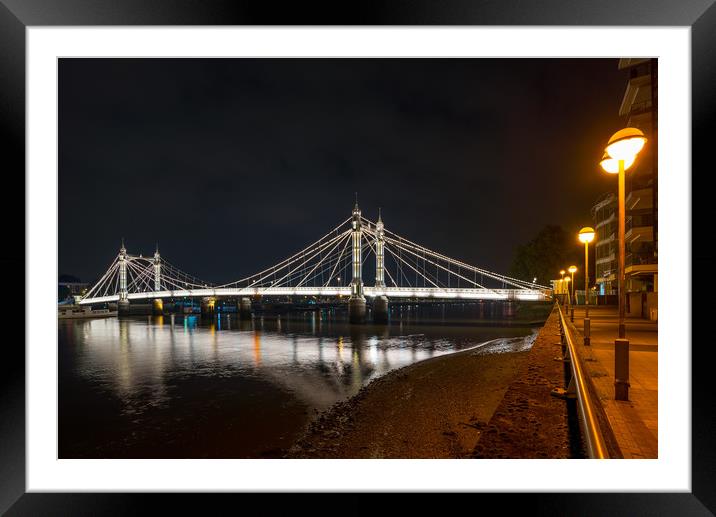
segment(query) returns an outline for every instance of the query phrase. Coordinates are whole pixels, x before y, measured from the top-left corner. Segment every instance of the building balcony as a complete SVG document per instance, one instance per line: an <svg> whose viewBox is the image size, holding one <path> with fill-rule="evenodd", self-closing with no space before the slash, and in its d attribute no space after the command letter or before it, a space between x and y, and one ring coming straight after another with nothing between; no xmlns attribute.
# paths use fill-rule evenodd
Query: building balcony
<svg viewBox="0 0 716 517"><path fill-rule="evenodd" d="M596 223L595 228L596 229L597 229L609 223L614 221L616 219L616 215L612 214L607 218L603 220Z"/></svg>
<svg viewBox="0 0 716 517"><path fill-rule="evenodd" d="M627 253L625 256L625 273L630 268L639 266L656 266L658 263L658 258L654 255L653 251L649 250L650 251L646 251L634 253ZM654 267L654 271L656 268Z"/></svg>

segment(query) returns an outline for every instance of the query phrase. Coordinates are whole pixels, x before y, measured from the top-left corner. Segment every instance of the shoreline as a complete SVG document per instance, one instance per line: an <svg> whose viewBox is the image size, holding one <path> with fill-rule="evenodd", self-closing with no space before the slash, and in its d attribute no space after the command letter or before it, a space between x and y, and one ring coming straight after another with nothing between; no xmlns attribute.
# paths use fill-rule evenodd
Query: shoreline
<svg viewBox="0 0 716 517"><path fill-rule="evenodd" d="M292 445L284 458L469 458L480 436L527 357L539 332L519 338L500 338L487 341L465 350L424 360L393 371L372 381L351 398L336 403L313 419L302 434Z"/></svg>

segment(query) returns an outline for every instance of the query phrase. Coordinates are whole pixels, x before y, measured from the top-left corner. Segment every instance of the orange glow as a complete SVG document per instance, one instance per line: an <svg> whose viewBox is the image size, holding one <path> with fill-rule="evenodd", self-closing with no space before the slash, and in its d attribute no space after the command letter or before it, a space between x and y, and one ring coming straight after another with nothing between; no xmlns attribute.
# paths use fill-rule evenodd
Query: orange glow
<svg viewBox="0 0 716 517"><path fill-rule="evenodd" d="M625 171L627 168L626 163L630 161L632 164L636 156L643 148L647 140L642 131L636 128L629 127L621 130L612 135L605 150L612 159L619 160L624 160L625 164Z"/></svg>
<svg viewBox="0 0 716 517"><path fill-rule="evenodd" d="M600 164L601 166L607 173L613 174L617 174L619 171L619 160L609 157L606 152ZM636 156L634 156L624 162L624 171L628 170L634 162Z"/></svg>
<svg viewBox="0 0 716 517"><path fill-rule="evenodd" d="M583 243L590 243L594 239L595 233L594 229L590 227L585 227L580 230L578 236L579 240Z"/></svg>
<svg viewBox="0 0 716 517"><path fill-rule="evenodd" d="M261 340L259 331L254 331L254 361L256 366L260 366L261 360Z"/></svg>

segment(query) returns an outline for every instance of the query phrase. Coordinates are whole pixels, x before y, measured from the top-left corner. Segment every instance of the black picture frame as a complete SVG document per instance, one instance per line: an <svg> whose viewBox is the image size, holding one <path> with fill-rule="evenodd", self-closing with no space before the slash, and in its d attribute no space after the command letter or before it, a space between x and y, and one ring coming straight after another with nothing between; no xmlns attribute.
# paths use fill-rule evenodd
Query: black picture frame
<svg viewBox="0 0 716 517"><path fill-rule="evenodd" d="M527 3L517 0L487 1L453 0L438 2L430 0L367 1L350 8L338 1L328 5L300 2L275 5L271 2L237 2L226 0L207 0L200 2L185 0L0 0L0 149L3 190L3 234L0 264L10 284L17 283L17 272L33 273L25 268L25 225L21 223L23 211L7 198L21 199L25 189L25 31L28 26L101 25L493 25L691 26L692 43L692 169L709 173L710 136L716 129L716 7L713 0L609 0L595 1L555 0ZM692 347L692 493L526 494L480 494L481 499L496 499L502 511L528 507L531 514L610 515L709 515L716 511L716 449L713 442L714 405L710 383L709 338ZM142 513L157 496L142 494L38 494L25 492L25 351L19 339L3 338L4 360L0 361L0 512L14 515ZM704 235L709 218L706 213L708 188L693 188L697 175L692 174L692 235ZM711 271L715 261L709 247L696 244L691 251L693 271ZM25 325L31 324L32 311L23 291L16 284L5 299L15 309L27 307ZM683 303L692 303L693 323L706 320L708 305L689 298L690 282ZM206 508L204 502L189 501L182 495L179 502L184 513ZM412 497L410 504L426 508L422 497ZM339 511L358 507L354 502L344 501ZM369 498L374 496L353 494L348 499ZM687 178L690 171L678 171Z"/></svg>

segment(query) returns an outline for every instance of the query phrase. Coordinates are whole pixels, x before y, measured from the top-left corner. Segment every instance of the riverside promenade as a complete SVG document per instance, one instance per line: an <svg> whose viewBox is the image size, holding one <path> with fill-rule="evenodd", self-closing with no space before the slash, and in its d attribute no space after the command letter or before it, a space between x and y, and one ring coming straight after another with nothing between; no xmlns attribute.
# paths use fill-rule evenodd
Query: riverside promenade
<svg viewBox="0 0 716 517"><path fill-rule="evenodd" d="M559 313L555 308L541 330L526 360L478 440L473 456L477 458L582 458L584 451L575 438L578 434L578 425L575 421L576 406L568 407L575 401L567 401L550 396L551 388L564 386L562 363L554 361L559 349L553 345L559 343ZM591 346L583 345L584 306L576 306L574 312L574 335L576 348L608 421L622 456L626 458L658 458L658 326L656 322L635 318L626 318L626 336L630 343L630 385L628 401L614 401L614 342L618 333L618 311L616 306L593 306L589 309L591 324ZM569 325L569 311L565 311Z"/></svg>
<svg viewBox="0 0 716 517"><path fill-rule="evenodd" d="M626 318L626 338L630 342L629 365L629 401L614 401L614 341L618 335L618 310L616 306L589 306L591 346L582 346L585 306L574 306L574 324L579 341L577 348L582 355L587 370L596 389L624 458L658 458L658 322L637 318Z"/></svg>

